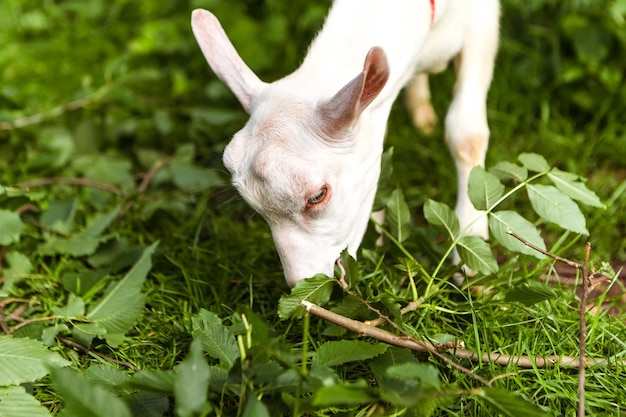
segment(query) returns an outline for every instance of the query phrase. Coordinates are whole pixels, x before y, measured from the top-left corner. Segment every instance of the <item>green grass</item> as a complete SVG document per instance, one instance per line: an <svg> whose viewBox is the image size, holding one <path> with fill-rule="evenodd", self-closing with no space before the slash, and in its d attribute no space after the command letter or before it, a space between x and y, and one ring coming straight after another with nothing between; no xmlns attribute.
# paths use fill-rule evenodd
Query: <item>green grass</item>
<svg viewBox="0 0 626 417"><path fill-rule="evenodd" d="M194 7L210 8L223 17L225 26L244 56L266 79L276 79L294 68L323 17L325 5L310 5L307 1L232 2L214 0L164 3L161 6L128 2L48 3L7 0L0 7L0 211L21 214L18 222L0 221L0 228L20 224L19 240L0 235L0 323L18 342L24 337L45 341L73 370L65 384L57 373L20 382L52 415L82 415L63 387L113 402L117 396L134 407L154 405L131 415L426 415L425 409L405 411L390 395L433 407L433 416L497 416L493 405L478 392L481 383L428 353L408 353L389 348L384 354L331 367L311 366L334 341L367 340L316 317L280 319L279 301L288 293L268 228L228 184L220 152L246 118L230 94L210 73L189 31L189 12ZM516 159L521 152L543 154L549 164L588 178L587 186L599 195L607 209L582 207L590 230L591 265L599 269L602 261L626 262L625 81L616 75L626 65L623 1L503 2L502 41L487 109L492 132L487 166ZM530 283L559 279L554 262L507 251L494 241L500 272L468 280L483 291L457 287L448 279L456 270L449 264L431 278L450 242L424 219L423 205L429 198L453 205L455 200L455 173L440 126L430 135L414 132L400 102L394 106L386 144L394 147L391 186L402 189L410 215L411 235L400 244L374 245L377 235L370 226L355 266L358 281L350 291L392 319L405 333L420 338L461 340L468 349L512 355L579 355L579 298L569 285L552 283L555 293L538 302L510 301L506 296ZM87 353L74 349L64 339L89 345L72 330L85 322L85 314L62 315L70 302L83 301L87 313L102 299L107 286L125 276L143 248L159 241L141 291L146 303L120 344L106 342L104 333L92 340ZM454 360L494 386L526 399L551 415L574 416L578 405L578 372L558 367L549 370ZM626 330L622 301L601 293L591 306L617 305L618 315L590 307L587 314L587 357L624 361ZM588 368L585 382L587 415L626 415L624 363ZM504 205L537 223L550 251L582 262L587 238L539 220L526 199L517 196ZM324 305L357 320L370 320L377 316L330 281L314 281L333 289ZM392 357L411 366L416 357L421 367L418 379L395 379L393 390L372 370ZM18 183L37 178L80 177L113 185L122 195L63 183L25 188ZM91 251L83 240L75 247L62 246L118 205L124 212L97 234ZM435 110L443 119L454 81L451 71L431 77ZM419 263L426 273L414 273L419 308L400 317L399 310L414 299L405 265ZM161 392L140 381L130 366L154 372L166 387ZM44 121L14 129L2 123L42 112ZM51 115L49 110L82 97L91 97L78 110ZM160 161L166 163L144 190L138 189L146 173ZM229 369L214 349L236 346ZM206 381L180 364L210 365ZM203 339L204 359L189 355L192 339ZM312 407L326 385L331 405ZM213 347L205 340L226 333L225 344ZM513 408L519 416L537 413L526 404ZM199 398L195 414L179 409ZM369 398L346 406L339 398ZM500 405L512 399L491 394ZM94 386L114 393L113 401ZM165 382L175 368L176 382Z"/></svg>

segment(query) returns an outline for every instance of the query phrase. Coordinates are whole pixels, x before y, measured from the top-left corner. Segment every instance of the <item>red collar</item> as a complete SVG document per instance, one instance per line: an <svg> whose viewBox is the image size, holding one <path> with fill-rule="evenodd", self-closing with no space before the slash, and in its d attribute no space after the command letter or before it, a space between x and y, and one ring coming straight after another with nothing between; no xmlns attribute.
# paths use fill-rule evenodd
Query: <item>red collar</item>
<svg viewBox="0 0 626 417"><path fill-rule="evenodd" d="M434 21L435 17L435 0L430 0L431 10L431 25Z"/></svg>

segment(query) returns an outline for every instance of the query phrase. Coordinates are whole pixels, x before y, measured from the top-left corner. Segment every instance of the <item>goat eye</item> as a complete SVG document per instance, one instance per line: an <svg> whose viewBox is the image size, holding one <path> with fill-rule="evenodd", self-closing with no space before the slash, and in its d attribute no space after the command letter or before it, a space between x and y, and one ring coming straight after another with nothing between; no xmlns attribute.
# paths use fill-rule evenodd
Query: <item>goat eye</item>
<svg viewBox="0 0 626 417"><path fill-rule="evenodd" d="M328 193L328 186L324 185L314 194L309 196L307 199L307 208L312 208L312 207L321 203L327 199Z"/></svg>

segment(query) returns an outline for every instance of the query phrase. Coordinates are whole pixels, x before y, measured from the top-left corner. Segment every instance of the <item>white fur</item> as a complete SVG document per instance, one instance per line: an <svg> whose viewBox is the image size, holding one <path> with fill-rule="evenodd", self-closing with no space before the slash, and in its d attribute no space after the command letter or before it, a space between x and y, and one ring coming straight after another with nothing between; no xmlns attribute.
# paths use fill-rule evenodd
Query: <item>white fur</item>
<svg viewBox="0 0 626 417"><path fill-rule="evenodd" d="M260 81L240 58L215 17L207 11L195 10L192 15L192 28L205 57L219 78L229 86L250 116L248 123L234 136L224 153L224 163L231 173L233 183L245 200L267 220L289 285L318 273L332 275L335 262L344 247L354 256L367 226L380 172L380 162L387 120L392 104L402 88L417 74L442 70L449 60L456 57L457 77L453 100L445 120L446 140L457 164L459 194L456 209L463 228L476 221L469 232L487 237L486 217L475 210L467 197L467 181L471 167L483 164L489 135L485 103L497 47L499 8L498 0L435 0L435 16L432 22L430 0L335 0L323 28L312 44L300 68L281 80L268 84ZM417 77L417 98L429 97L427 79ZM320 204L314 202L324 189L328 191Z"/></svg>

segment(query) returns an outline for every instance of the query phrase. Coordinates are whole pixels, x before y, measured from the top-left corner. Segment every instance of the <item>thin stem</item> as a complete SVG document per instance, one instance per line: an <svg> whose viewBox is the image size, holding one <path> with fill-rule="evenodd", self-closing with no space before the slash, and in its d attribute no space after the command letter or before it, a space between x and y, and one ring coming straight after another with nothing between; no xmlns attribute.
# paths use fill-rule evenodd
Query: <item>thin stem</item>
<svg viewBox="0 0 626 417"><path fill-rule="evenodd" d="M578 381L579 400L578 417L585 417L585 367L583 366L585 362L586 336L587 330L585 316L588 296L591 288L591 277L592 273L588 270L588 265L591 247L590 242L587 242L585 254L584 263L581 265L583 289L580 304L579 314L580 318L580 330L579 349L580 353Z"/></svg>

